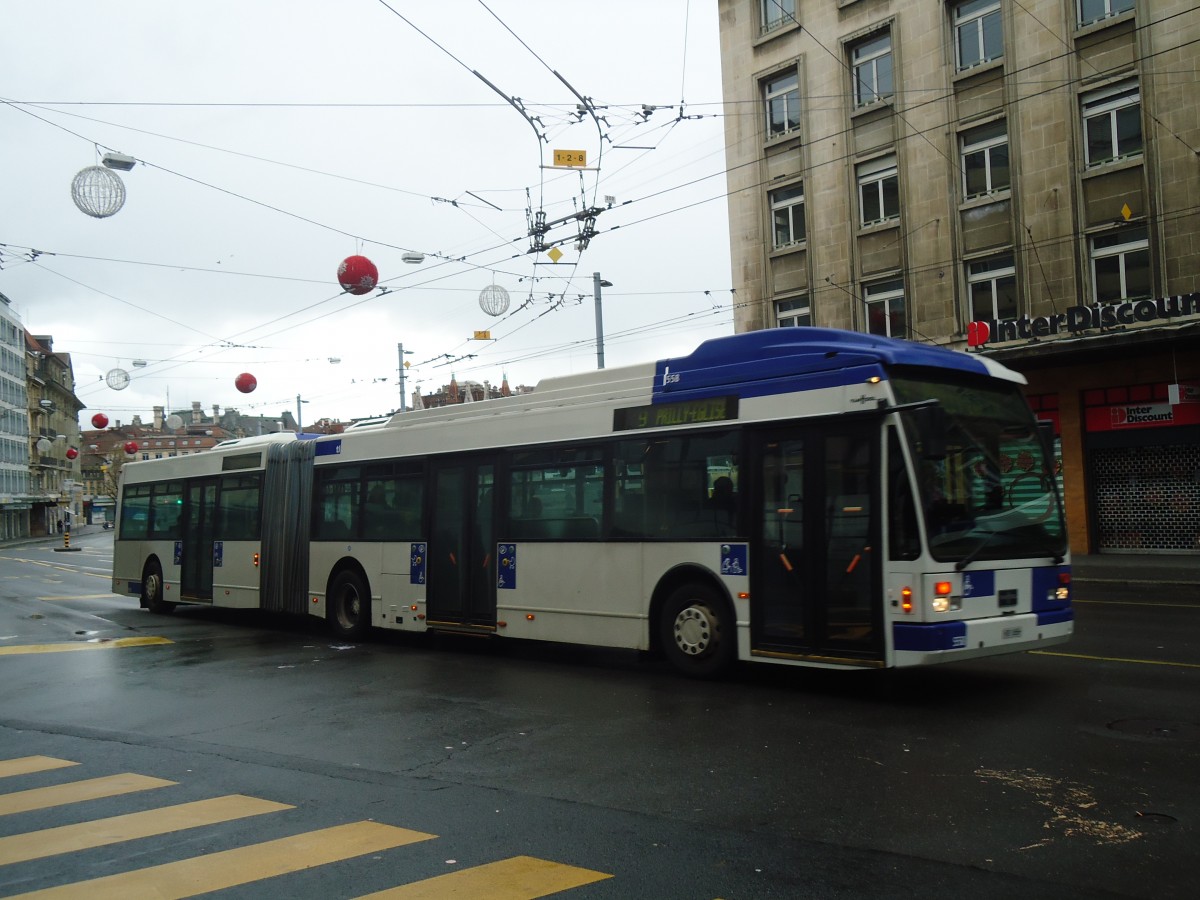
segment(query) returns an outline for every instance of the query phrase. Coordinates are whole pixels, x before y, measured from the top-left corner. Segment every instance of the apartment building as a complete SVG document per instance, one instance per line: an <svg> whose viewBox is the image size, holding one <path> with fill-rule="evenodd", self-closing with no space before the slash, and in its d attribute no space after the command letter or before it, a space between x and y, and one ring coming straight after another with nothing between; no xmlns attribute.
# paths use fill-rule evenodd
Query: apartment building
<svg viewBox="0 0 1200 900"><path fill-rule="evenodd" d="M1186 0L719 0L731 243L738 330L809 324L895 336L989 355L1026 374L1030 404L1057 432L1073 552L1200 553L1200 108L1196 96L1200 50L1200 6Z"/></svg>
<svg viewBox="0 0 1200 900"><path fill-rule="evenodd" d="M52 534L63 531L69 523L82 521L83 512L78 415L84 405L75 394L75 382L70 354L54 351L52 335L31 335L26 331L25 337L29 430L29 491L30 513L28 535Z"/></svg>
<svg viewBox="0 0 1200 900"><path fill-rule="evenodd" d="M0 293L0 540L28 535L31 500L29 496L30 457L28 397L26 384L25 339L24 328L6 296Z"/></svg>

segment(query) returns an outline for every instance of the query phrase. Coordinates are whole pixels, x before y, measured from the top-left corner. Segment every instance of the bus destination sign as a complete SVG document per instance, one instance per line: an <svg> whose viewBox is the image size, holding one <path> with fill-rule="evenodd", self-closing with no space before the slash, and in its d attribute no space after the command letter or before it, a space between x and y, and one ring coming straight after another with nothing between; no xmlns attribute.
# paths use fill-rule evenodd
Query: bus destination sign
<svg viewBox="0 0 1200 900"><path fill-rule="evenodd" d="M738 419L738 397L732 396L711 398L664 403L618 409L614 410L613 431L620 431L703 424Z"/></svg>

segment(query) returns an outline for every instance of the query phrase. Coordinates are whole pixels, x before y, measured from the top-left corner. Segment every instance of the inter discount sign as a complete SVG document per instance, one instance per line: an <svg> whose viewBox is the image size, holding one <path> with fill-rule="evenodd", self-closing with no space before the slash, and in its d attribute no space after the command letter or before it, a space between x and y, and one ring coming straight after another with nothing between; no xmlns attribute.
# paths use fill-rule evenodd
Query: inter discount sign
<svg viewBox="0 0 1200 900"><path fill-rule="evenodd" d="M1200 293L1166 298L1138 300L1109 305L1073 306L1064 313L1046 316L972 322L968 324L967 337L969 347L980 347L988 343L1047 337L1064 333L1073 334L1093 329L1114 328L1118 326L1191 316L1200 314Z"/></svg>
<svg viewBox="0 0 1200 900"><path fill-rule="evenodd" d="M1131 403L1092 407L1085 410L1087 432L1108 432L1138 429L1200 424L1200 402L1185 401L1177 404L1158 402Z"/></svg>

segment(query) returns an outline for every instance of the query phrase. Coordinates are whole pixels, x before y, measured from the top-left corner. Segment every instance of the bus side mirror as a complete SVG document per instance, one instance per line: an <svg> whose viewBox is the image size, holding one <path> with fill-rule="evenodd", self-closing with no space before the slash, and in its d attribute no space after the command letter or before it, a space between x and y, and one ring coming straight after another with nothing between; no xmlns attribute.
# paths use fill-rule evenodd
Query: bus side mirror
<svg viewBox="0 0 1200 900"><path fill-rule="evenodd" d="M944 460L947 454L946 435L948 424L946 413L940 405L935 403L913 410L912 414L918 429L922 450L922 458L929 460Z"/></svg>

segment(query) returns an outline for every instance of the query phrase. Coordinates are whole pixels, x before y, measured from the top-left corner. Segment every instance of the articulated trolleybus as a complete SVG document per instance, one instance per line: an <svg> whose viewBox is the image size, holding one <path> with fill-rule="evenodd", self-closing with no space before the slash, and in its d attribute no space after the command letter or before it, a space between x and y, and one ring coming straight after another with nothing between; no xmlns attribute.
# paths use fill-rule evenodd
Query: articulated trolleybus
<svg viewBox="0 0 1200 900"><path fill-rule="evenodd" d="M841 668L912 666L1041 648L1066 641L1074 630L1065 524L1051 446L1022 397L1023 377L984 357L892 339L819 328L777 328L709 340L688 356L542 381L530 394L397 414L335 435L278 435L229 441L195 456L131 463L123 467L113 591L139 595L142 606L165 613L181 602L317 615L342 639L357 639L373 628L417 632L438 631L658 651L688 675L714 675L736 660Z"/></svg>

